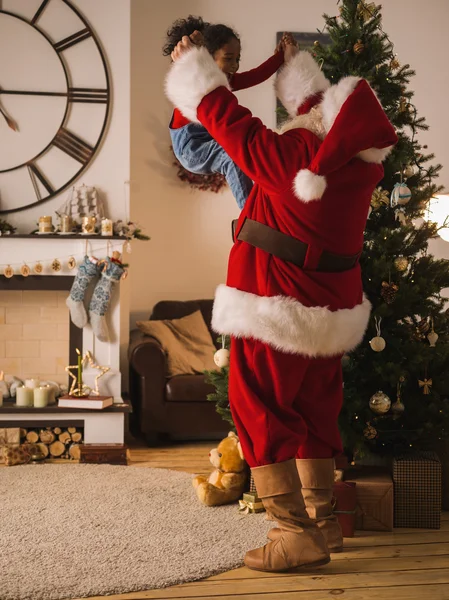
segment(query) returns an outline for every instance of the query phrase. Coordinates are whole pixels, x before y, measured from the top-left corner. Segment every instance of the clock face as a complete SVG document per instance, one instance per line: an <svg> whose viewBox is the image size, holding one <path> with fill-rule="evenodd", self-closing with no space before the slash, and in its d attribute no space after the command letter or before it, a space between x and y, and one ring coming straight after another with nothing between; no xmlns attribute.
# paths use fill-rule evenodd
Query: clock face
<svg viewBox="0 0 449 600"><path fill-rule="evenodd" d="M106 131L110 105L110 88L107 64L99 42L90 25L69 0L0 0L0 214L18 211L50 199L70 185L90 164Z"/></svg>

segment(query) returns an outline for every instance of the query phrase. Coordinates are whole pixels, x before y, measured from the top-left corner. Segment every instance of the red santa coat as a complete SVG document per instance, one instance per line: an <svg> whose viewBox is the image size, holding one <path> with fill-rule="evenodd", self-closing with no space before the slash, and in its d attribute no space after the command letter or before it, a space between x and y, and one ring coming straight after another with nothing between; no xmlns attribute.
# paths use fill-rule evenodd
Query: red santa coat
<svg viewBox="0 0 449 600"><path fill-rule="evenodd" d="M166 80L167 95L186 117L203 124L234 161L256 183L238 221L237 235L247 217L309 244L304 267L280 259L243 241L236 241L230 253L227 283L217 288L212 323L216 331L238 337L257 339L282 351L312 357L335 356L351 350L362 340L369 318L371 303L364 297L359 264L345 272L319 272L315 270L322 252L327 251L341 255L354 255L362 250L364 229L373 191L383 176L382 162L398 138L367 82L354 77L345 78L335 86L330 86L309 54L302 52L285 66L277 82L278 95L292 114L312 101L313 111L292 121L287 131L279 134L267 128L245 108L240 106L228 87L227 80L205 49L192 49L174 64Z"/></svg>

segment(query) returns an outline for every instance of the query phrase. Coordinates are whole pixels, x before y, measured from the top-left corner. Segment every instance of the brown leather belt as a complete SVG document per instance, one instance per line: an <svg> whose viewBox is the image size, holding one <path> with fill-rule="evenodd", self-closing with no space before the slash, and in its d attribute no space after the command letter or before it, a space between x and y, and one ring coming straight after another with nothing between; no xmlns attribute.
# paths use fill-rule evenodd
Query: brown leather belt
<svg viewBox="0 0 449 600"><path fill-rule="evenodd" d="M244 241L271 254L276 257L294 264L302 268L304 265L308 249L308 244L286 234L280 232L266 225L247 218L244 223L237 237L238 241ZM356 265L360 257L360 253L350 256L344 256L335 254L327 251L323 251L319 259L316 271L329 272L343 272L351 269ZM232 231L233 239L235 242L235 233L237 220L232 221Z"/></svg>

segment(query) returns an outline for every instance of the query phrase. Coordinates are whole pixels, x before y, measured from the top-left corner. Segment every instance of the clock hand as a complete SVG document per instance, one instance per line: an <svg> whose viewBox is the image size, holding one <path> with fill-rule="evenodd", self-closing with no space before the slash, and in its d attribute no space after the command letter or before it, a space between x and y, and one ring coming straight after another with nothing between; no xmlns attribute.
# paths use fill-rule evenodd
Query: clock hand
<svg viewBox="0 0 449 600"><path fill-rule="evenodd" d="M64 97L68 96L68 92L48 92L34 91L12 90L4 90L0 88L0 94L11 95L22 95L45 96L55 96Z"/></svg>
<svg viewBox="0 0 449 600"><path fill-rule="evenodd" d="M8 116L4 109L0 106L0 113L4 118L9 127L14 131L18 132L19 130L17 123L11 118Z"/></svg>

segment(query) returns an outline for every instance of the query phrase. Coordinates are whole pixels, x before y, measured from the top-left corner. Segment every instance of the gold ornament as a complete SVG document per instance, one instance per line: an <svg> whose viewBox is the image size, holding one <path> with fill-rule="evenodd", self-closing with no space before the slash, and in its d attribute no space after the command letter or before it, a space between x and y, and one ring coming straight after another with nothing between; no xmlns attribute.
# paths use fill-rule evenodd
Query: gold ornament
<svg viewBox="0 0 449 600"><path fill-rule="evenodd" d="M69 270L73 270L76 267L77 263L75 258L74 257L70 257L68 261L67 265L69 269Z"/></svg>
<svg viewBox="0 0 449 600"><path fill-rule="evenodd" d="M426 336L430 329L430 324L428 318L424 318L419 321L417 326L416 329L416 338L420 340L424 340Z"/></svg>
<svg viewBox="0 0 449 600"><path fill-rule="evenodd" d="M389 410L391 406L391 401L389 397L382 391L378 391L378 392L374 394L371 398L369 402L370 409L376 414L381 415L386 414Z"/></svg>
<svg viewBox="0 0 449 600"><path fill-rule="evenodd" d="M396 415L400 415L405 411L405 407L399 397L398 398L391 406L391 411Z"/></svg>
<svg viewBox="0 0 449 600"><path fill-rule="evenodd" d="M54 259L51 265L51 267L52 271L57 272L58 272L62 269L62 265L59 259Z"/></svg>
<svg viewBox="0 0 449 600"><path fill-rule="evenodd" d="M430 388L433 384L432 378L428 379L427 378L423 380L418 380L419 386L419 387L424 389L423 390L424 395L429 395L431 390L430 389Z"/></svg>
<svg viewBox="0 0 449 600"><path fill-rule="evenodd" d="M399 106L399 112L402 113L406 111L407 109L408 103L407 105L407 100L405 97L401 97L400 99Z"/></svg>
<svg viewBox="0 0 449 600"><path fill-rule="evenodd" d="M394 70L399 68L400 66L400 65L399 61L395 58L393 58L390 63L390 68Z"/></svg>
<svg viewBox="0 0 449 600"><path fill-rule="evenodd" d="M377 337L372 338L369 343L371 347L372 350L376 352L381 352L385 349L386 345L386 342L384 338L380 336L375 336Z"/></svg>
<svg viewBox="0 0 449 600"><path fill-rule="evenodd" d="M41 263L39 262L38 262L34 265L34 269L33 269L36 274L41 274L43 271L43 267Z"/></svg>
<svg viewBox="0 0 449 600"><path fill-rule="evenodd" d="M387 304L389 304L393 303L396 297L396 294L399 289L399 288L396 284L383 281L382 284L381 296Z"/></svg>
<svg viewBox="0 0 449 600"><path fill-rule="evenodd" d="M25 264L21 267L21 269L20 270L23 277L28 277L30 274L31 270L29 266Z"/></svg>
<svg viewBox="0 0 449 600"><path fill-rule="evenodd" d="M366 439L371 440L376 438L377 436L377 431L368 421L367 423L367 427L364 429L363 434Z"/></svg>
<svg viewBox="0 0 449 600"><path fill-rule="evenodd" d="M372 195L371 201L371 205L374 209L378 209L382 204L389 205L389 194L387 190L383 190L379 185L374 191Z"/></svg>
<svg viewBox="0 0 449 600"><path fill-rule="evenodd" d="M409 265L408 259L407 258L403 256L399 256L394 260L394 264L397 271L402 272L406 271Z"/></svg>
<svg viewBox="0 0 449 600"><path fill-rule="evenodd" d="M432 329L432 331L428 334L427 338L431 347L436 347L436 343L439 337L437 333Z"/></svg>
<svg viewBox="0 0 449 600"><path fill-rule="evenodd" d="M362 1L358 4L357 8L357 12L358 16L362 18L364 22L366 22L374 16L375 16L375 12L377 7L375 3L366 3Z"/></svg>
<svg viewBox="0 0 449 600"><path fill-rule="evenodd" d="M317 48L320 47L321 44L320 43L318 40L315 40L313 45Z"/></svg>
<svg viewBox="0 0 449 600"><path fill-rule="evenodd" d="M98 380L102 377L109 371L110 371L110 367L98 365L94 360L90 352L91 351L87 351L83 358L83 362L87 360L89 362L89 366L98 370L101 371L95 378L95 389L90 391L92 395L100 395L99 389Z"/></svg>
<svg viewBox="0 0 449 600"><path fill-rule="evenodd" d="M365 47L365 46L360 39L354 44L353 49L354 53L357 55L361 54L363 51Z"/></svg>
<svg viewBox="0 0 449 600"><path fill-rule="evenodd" d="M4 270L4 276L7 278L12 278L14 275L14 270L9 264Z"/></svg>

